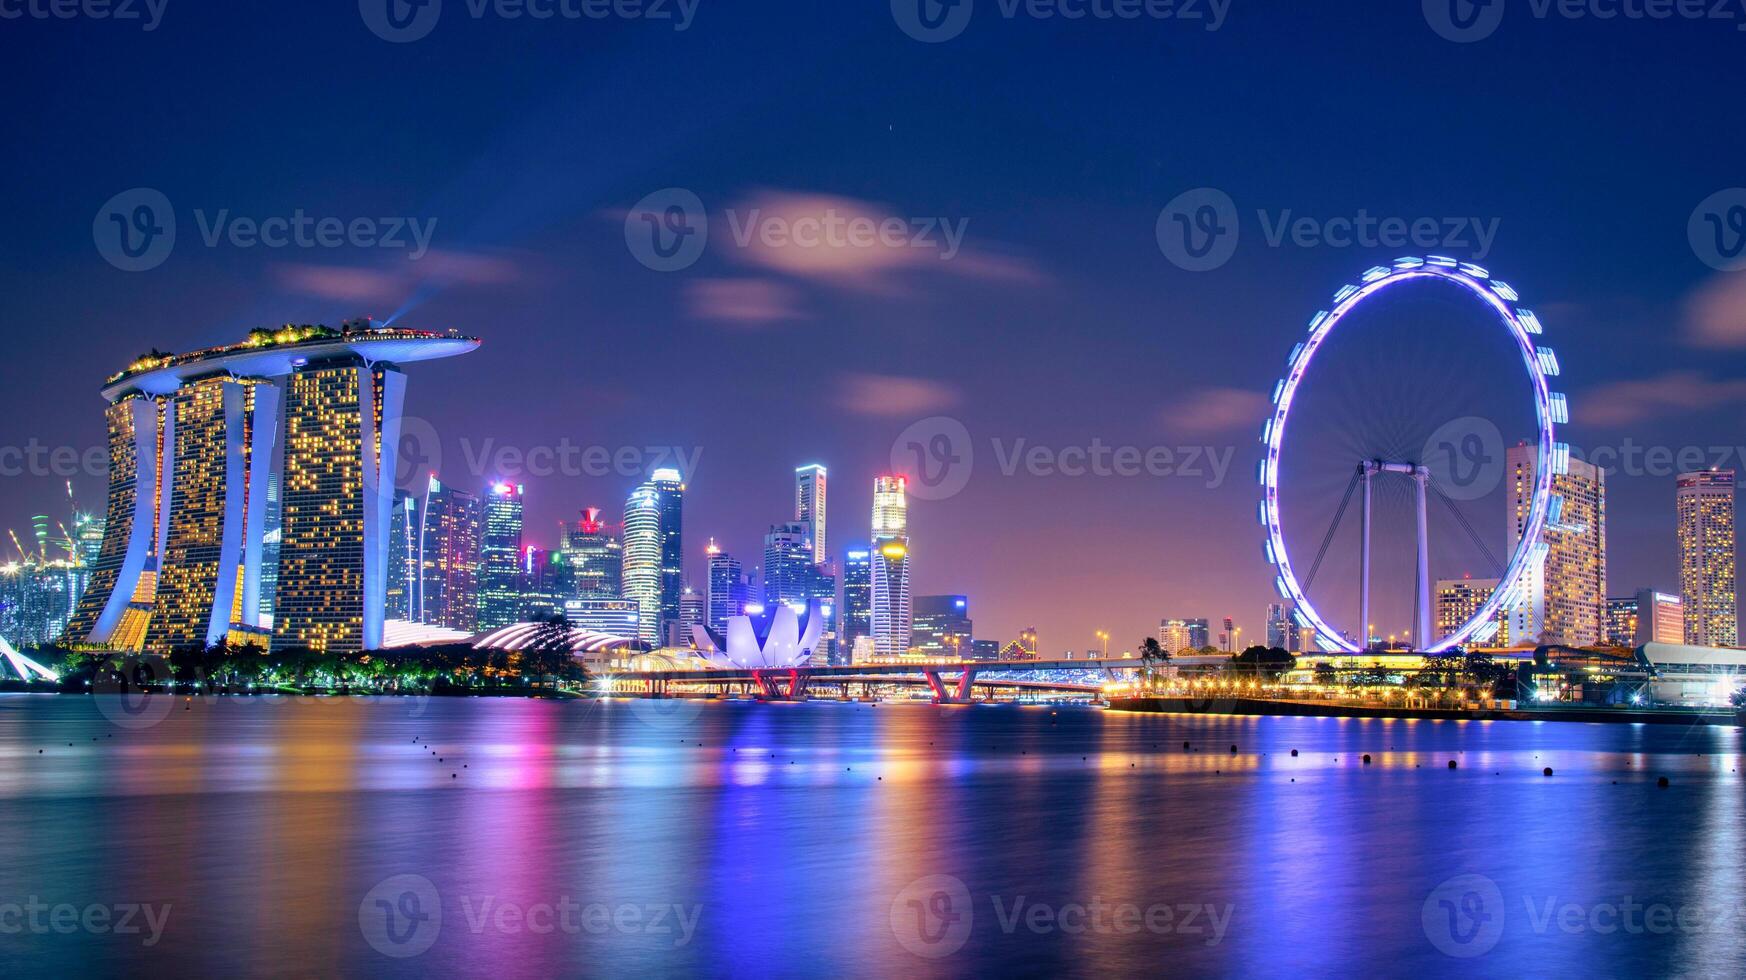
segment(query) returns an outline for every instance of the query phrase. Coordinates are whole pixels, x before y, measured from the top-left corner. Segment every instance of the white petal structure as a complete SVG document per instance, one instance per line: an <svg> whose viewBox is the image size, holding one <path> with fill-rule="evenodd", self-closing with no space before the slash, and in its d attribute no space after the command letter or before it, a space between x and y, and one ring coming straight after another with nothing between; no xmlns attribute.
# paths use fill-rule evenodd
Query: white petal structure
<svg viewBox="0 0 1746 980"><path fill-rule="evenodd" d="M820 602L813 600L802 617L789 605L776 604L772 610L759 616L739 616L728 618L725 637L701 625L693 625L693 639L699 653L711 666L727 669L754 669L799 667L808 665L822 637L824 618Z"/></svg>

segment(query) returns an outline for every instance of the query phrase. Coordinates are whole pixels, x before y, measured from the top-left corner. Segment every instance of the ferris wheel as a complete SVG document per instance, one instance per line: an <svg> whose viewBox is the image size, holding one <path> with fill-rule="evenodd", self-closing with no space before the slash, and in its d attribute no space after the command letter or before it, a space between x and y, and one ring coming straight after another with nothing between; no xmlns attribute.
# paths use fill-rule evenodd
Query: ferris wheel
<svg viewBox="0 0 1746 980"><path fill-rule="evenodd" d="M1275 587L1281 599L1291 602L1298 626L1312 628L1323 651L1358 653L1368 648L1372 555L1371 502L1374 483L1380 480L1410 481L1416 506L1417 553L1412 635L1431 654L1490 639L1497 632L1499 612L1509 604L1531 569L1544 559L1543 531L1558 522L1563 501L1553 493L1553 477L1568 471L1570 447L1555 440L1556 427L1569 421L1566 395L1552 390L1550 380L1560 375L1556 353L1539 342L1544 328L1534 313L1520 305L1516 290L1477 265L1439 256L1400 258L1390 266L1375 266L1334 294L1332 307L1316 313L1308 325L1308 335L1290 352L1286 374L1272 389L1272 410L1260 438L1266 450L1257 474L1263 493L1258 516L1266 532L1265 557L1276 569ZM1404 291L1426 283L1454 284L1489 311L1488 321L1502 326L1520 352L1535 422L1533 482L1521 534L1508 556L1495 589L1470 617L1433 643L1423 643L1432 636L1427 501L1434 495L1448 503L1425 459L1367 457L1353 460L1348 488L1319 551L1301 579L1286 547L1280 507L1281 455L1292 419L1293 402L1319 348L1353 311L1382 293ZM1357 642L1315 607L1308 593L1341 518L1361 490L1359 617Z"/></svg>

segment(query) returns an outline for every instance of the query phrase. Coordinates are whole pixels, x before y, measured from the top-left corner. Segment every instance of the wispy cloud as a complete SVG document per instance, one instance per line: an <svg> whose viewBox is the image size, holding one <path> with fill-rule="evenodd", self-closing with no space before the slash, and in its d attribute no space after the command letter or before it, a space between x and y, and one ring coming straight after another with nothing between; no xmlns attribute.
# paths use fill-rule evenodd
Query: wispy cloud
<svg viewBox="0 0 1746 980"><path fill-rule="evenodd" d="M417 289L434 287L500 285L516 282L522 278L522 264L507 256L433 249L415 261L398 260L392 264L339 266L302 263L286 263L275 266L272 273L279 287L293 293L346 302L397 303Z"/></svg>
<svg viewBox="0 0 1746 980"><path fill-rule="evenodd" d="M1247 427L1257 427L1266 414L1267 400L1261 393L1246 389L1221 387L1198 390L1181 401L1162 409L1160 417L1167 429L1183 435L1198 436L1219 434Z"/></svg>
<svg viewBox="0 0 1746 980"><path fill-rule="evenodd" d="M838 404L854 414L877 417L915 416L943 410L958 403L962 395L957 388L942 382L916 377L859 373L841 376L838 383Z"/></svg>
<svg viewBox="0 0 1746 980"><path fill-rule="evenodd" d="M1733 349L1746 348L1746 271L1719 275L1706 282L1688 298L1686 305L1686 338L1693 346L1709 349Z"/></svg>
<svg viewBox="0 0 1746 980"><path fill-rule="evenodd" d="M804 318L796 290L778 281L762 278L724 279L719 277L688 280L683 288L687 310L694 318L717 321L741 327L756 327Z"/></svg>
<svg viewBox="0 0 1746 980"><path fill-rule="evenodd" d="M750 195L711 220L711 239L739 261L794 277L862 291L889 293L906 291L900 277L917 273L932 273L966 279L1038 286L1050 278L1028 259L969 244L973 223L968 216L900 215L885 205L841 196L766 189Z"/></svg>
<svg viewBox="0 0 1746 980"><path fill-rule="evenodd" d="M1746 380L1713 380L1694 372L1668 372L1653 378L1610 383L1587 390L1572 402L1574 418L1588 424L1611 427L1627 425L1657 418L1721 408L1746 402Z"/></svg>

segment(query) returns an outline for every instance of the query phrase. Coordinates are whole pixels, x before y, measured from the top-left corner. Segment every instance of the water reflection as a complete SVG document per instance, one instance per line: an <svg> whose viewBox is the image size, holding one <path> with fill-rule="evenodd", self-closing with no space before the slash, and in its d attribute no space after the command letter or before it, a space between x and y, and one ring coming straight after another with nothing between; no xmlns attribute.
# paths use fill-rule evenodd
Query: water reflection
<svg viewBox="0 0 1746 980"><path fill-rule="evenodd" d="M1453 975L1532 962L1537 973L1735 973L1746 954L1739 730L1557 724L1126 715L1077 708L713 703L655 714L630 702L241 698L178 700L148 727L122 727L89 699L0 695L0 954L40 975L136 971L503 976L672 973L897 975L1387 971ZM159 942L90 929L34 931L15 914L31 898L71 906L165 903L173 910ZM1705 910L1708 929L1596 930L1629 903ZM1466 909L1497 915L1503 927L1481 959L1464 959L1438 915ZM1498 906L1439 905L1439 888L1469 875L1495 885ZM360 926L373 915L429 947L416 955ZM430 883L430 906L400 884L403 875Z"/></svg>

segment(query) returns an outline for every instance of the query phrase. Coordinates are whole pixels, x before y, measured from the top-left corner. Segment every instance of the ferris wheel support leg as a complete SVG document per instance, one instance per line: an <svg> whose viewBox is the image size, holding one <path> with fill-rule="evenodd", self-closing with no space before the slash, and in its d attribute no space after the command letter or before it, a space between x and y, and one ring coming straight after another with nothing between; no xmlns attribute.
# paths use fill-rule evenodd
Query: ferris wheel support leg
<svg viewBox="0 0 1746 980"><path fill-rule="evenodd" d="M1431 601L1428 562L1427 494L1428 470L1419 466L1415 471L1417 514L1417 559L1416 604L1414 630L1414 639L1418 649L1426 649L1432 641L1430 634L1430 611Z"/></svg>
<svg viewBox="0 0 1746 980"><path fill-rule="evenodd" d="M1370 570L1371 536L1372 469L1365 464L1362 468L1361 537L1359 610L1360 648L1367 650L1369 646L1370 622Z"/></svg>

